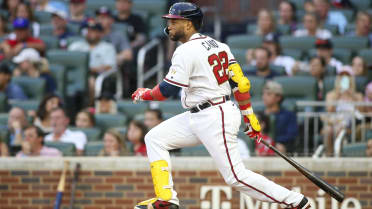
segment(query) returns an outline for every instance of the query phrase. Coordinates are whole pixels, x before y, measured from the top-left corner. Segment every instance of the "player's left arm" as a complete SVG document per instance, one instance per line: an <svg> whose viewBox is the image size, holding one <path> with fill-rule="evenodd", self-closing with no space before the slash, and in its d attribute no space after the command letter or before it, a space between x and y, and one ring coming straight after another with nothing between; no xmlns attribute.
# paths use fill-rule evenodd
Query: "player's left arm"
<svg viewBox="0 0 372 209"><path fill-rule="evenodd" d="M135 103L138 101L161 101L165 100L170 97L178 94L180 87L176 86L164 81L157 85L152 89L146 88L138 88L132 95L132 99Z"/></svg>
<svg viewBox="0 0 372 209"><path fill-rule="evenodd" d="M251 105L251 97L249 92L250 88L250 82L247 77L245 77L241 69L240 65L236 62L231 62L228 68L229 72L229 76L233 82L230 82L233 88L233 92L235 99L238 103L245 122L247 126L245 133L252 138L256 138L259 142L262 137L260 132L261 128L258 120L255 114Z"/></svg>

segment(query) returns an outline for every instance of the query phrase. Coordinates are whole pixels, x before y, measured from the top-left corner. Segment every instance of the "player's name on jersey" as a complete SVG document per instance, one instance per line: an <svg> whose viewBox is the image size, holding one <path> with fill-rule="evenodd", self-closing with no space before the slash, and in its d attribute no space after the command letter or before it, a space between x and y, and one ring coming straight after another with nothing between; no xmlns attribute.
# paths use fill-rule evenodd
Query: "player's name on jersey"
<svg viewBox="0 0 372 209"><path fill-rule="evenodd" d="M212 39L210 40L202 41L201 43L204 48L208 51L213 48L217 48L219 47L216 41Z"/></svg>

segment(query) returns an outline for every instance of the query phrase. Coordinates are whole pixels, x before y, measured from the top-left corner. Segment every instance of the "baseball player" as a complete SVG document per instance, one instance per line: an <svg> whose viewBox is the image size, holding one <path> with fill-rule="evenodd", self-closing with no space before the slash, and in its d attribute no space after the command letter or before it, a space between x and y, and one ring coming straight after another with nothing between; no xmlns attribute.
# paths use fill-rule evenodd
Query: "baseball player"
<svg viewBox="0 0 372 209"><path fill-rule="evenodd" d="M176 192L173 188L169 150L203 144L213 158L218 169L227 183L243 193L259 200L278 203L285 208L310 209L310 204L304 195L289 190L273 182L258 174L246 169L239 154L236 137L240 126L242 113L247 126L246 134L252 138L261 139L260 126L251 106L249 90L250 82L243 74L239 65L235 60L228 46L198 32L202 25L203 14L199 7L191 3L181 2L172 5L168 13L162 17L168 19L168 25L164 30L171 40L183 42L173 54L171 67L163 81L152 89L144 88L139 88L132 95L133 102L144 101L162 101L182 90L181 100L183 107L188 110L161 123L152 129L145 137L147 152L151 167L151 171L156 197L137 204L134 209L179 209L179 202ZM230 96L232 90L238 106L230 100Z"/></svg>

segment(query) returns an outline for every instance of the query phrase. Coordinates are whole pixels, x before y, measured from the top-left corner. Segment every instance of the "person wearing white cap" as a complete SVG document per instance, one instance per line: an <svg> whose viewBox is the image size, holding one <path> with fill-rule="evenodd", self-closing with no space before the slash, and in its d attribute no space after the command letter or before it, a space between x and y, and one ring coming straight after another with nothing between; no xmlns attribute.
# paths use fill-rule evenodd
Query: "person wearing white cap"
<svg viewBox="0 0 372 209"><path fill-rule="evenodd" d="M69 30L67 26L68 12L67 8L63 3L57 2L52 2L46 9L46 11L51 13L52 15L52 22L51 20L53 27L53 35L59 38L59 47L62 48L67 48L67 41L68 37L75 35L74 33Z"/></svg>
<svg viewBox="0 0 372 209"><path fill-rule="evenodd" d="M40 55L35 49L31 48L27 48L23 50L18 54L18 55L13 58L13 62L17 64L18 65L13 71L13 76L17 77L18 76L27 76L37 78L41 78L45 80L46 82L46 92L51 93L53 93L56 89L56 85L55 81L51 75L50 74L47 60L44 58L40 57Z"/></svg>
<svg viewBox="0 0 372 209"><path fill-rule="evenodd" d="M297 121L295 113L287 110L281 105L284 99L283 94L283 89L280 83L273 81L267 81L263 89L262 99L265 106L264 114L270 116L268 115L274 116L275 120L275 126L273 127L275 135L274 136L275 145L278 149L284 153L288 152L290 153L295 150L295 140L298 134L298 128Z"/></svg>

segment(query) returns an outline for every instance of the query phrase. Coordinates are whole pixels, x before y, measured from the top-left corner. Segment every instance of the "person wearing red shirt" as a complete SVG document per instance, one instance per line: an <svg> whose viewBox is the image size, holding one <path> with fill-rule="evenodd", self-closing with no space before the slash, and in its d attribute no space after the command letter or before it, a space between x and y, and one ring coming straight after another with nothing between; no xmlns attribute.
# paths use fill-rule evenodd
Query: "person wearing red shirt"
<svg viewBox="0 0 372 209"><path fill-rule="evenodd" d="M32 48L36 49L40 54L44 53L46 46L44 42L40 39L33 37L32 36L29 28L30 24L28 20L24 18L17 18L13 21L13 25L14 31L15 36L10 36L10 38L4 41L0 46L4 53L5 57L5 58L10 59L16 55L25 48Z"/></svg>

